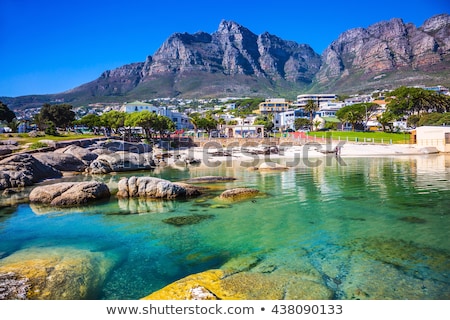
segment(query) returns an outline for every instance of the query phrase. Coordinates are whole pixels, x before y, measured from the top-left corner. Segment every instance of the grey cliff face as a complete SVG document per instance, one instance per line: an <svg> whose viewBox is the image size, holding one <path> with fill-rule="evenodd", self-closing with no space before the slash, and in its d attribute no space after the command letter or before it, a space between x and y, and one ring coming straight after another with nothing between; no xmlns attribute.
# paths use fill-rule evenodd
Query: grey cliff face
<svg viewBox="0 0 450 320"><path fill-rule="evenodd" d="M257 43L257 36L247 29L233 22L226 21L222 21L219 26L218 31L213 34L214 42L219 46L223 53L221 58L222 62L223 70L225 74L241 74L262 76L262 71L258 63L259 53Z"/></svg>
<svg viewBox="0 0 450 320"><path fill-rule="evenodd" d="M192 35L185 33L177 33L168 38L151 58L148 58L144 65L142 76L144 78L166 73L174 73L192 71L194 70L199 71L213 72L219 66L211 65L207 55L209 50L211 55L217 54L214 47L210 45L212 36L204 32L200 32Z"/></svg>
<svg viewBox="0 0 450 320"><path fill-rule="evenodd" d="M154 77L158 74L196 72L220 73L226 75L247 75L265 78L310 82L320 66L320 57L309 46L283 40L267 33L257 36L246 28L234 22L222 20L217 31L211 35L203 32L192 34L183 34L177 33L171 36L157 51L151 59L147 59L144 65L142 74L143 78Z"/></svg>
<svg viewBox="0 0 450 320"><path fill-rule="evenodd" d="M137 63L128 64L112 70L108 70L102 73L98 79L80 86L66 92L70 94L81 92L94 96L115 95L119 95L124 94L136 87L141 80L141 72L145 63L139 62Z"/></svg>
<svg viewBox="0 0 450 320"><path fill-rule="evenodd" d="M291 41L286 41L268 33L264 33L258 37L257 43L260 56L259 61L262 69L265 73L275 79L280 78L290 81L295 82L299 81L308 83L312 80L319 69L321 64L321 58L309 45L296 43Z"/></svg>
<svg viewBox="0 0 450 320"><path fill-rule="evenodd" d="M418 28L411 24L406 24L400 19L394 19L377 23L365 28L357 28L346 31L325 50L322 56L323 64L316 77L319 83L325 83L333 80L345 78L357 73L365 75L367 79L382 73L401 70L419 70L426 71L441 63L448 63L449 59L450 31L450 17L447 13L433 17L427 20L422 27Z"/></svg>

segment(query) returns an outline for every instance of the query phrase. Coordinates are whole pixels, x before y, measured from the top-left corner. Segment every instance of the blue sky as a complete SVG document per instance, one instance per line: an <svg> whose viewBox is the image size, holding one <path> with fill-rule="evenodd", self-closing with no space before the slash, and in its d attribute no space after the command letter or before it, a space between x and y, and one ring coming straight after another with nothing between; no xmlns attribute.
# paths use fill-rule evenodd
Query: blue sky
<svg viewBox="0 0 450 320"><path fill-rule="evenodd" d="M125 1L99 0L66 0L62 1L46 0L0 0L0 96L16 96L33 94L58 93L96 79L102 72L132 62L144 61L148 55L152 55L169 36L176 32L194 33L198 31L214 33L222 19L234 21L246 27L256 34L268 32L284 39L309 44L319 54L344 31L358 27L365 27L380 21L398 17L419 27L428 18L436 14L450 12L449 0L405 1L388 0L366 1L302 1L298 0L276 1L246 1L242 0L206 1L129 0Z"/></svg>

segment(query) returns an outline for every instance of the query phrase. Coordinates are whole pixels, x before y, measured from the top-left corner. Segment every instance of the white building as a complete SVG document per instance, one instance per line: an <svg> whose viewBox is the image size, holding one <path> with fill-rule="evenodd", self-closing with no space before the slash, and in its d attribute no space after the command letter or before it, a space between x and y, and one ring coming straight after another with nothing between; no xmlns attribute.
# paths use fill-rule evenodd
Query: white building
<svg viewBox="0 0 450 320"><path fill-rule="evenodd" d="M253 125L253 124L257 117L255 116L248 116L244 118L236 118L233 120L237 120L238 125Z"/></svg>
<svg viewBox="0 0 450 320"><path fill-rule="evenodd" d="M334 94L302 94L297 96L296 106L300 107L304 106L311 100L319 104L323 102L331 102L336 100L338 95Z"/></svg>
<svg viewBox="0 0 450 320"><path fill-rule="evenodd" d="M168 117L173 121L175 125L177 130L184 129L188 129L192 127L188 117L184 114L179 112L174 111L167 107L159 107L143 102L139 101L135 101L122 105L120 111L128 113L144 111L148 111L159 115Z"/></svg>
<svg viewBox="0 0 450 320"><path fill-rule="evenodd" d="M416 128L416 140L417 146L424 147L434 147L441 152L450 152L450 126L424 126Z"/></svg>
<svg viewBox="0 0 450 320"><path fill-rule="evenodd" d="M269 98L271 99L267 99L259 104L259 109L258 113L263 115L271 113L277 113L286 111L290 108L291 104L292 103L283 98Z"/></svg>
<svg viewBox="0 0 450 320"><path fill-rule="evenodd" d="M283 131L287 129L294 129L295 115L295 110L291 110L289 111L277 113L274 114L273 119L274 127L279 129Z"/></svg>
<svg viewBox="0 0 450 320"><path fill-rule="evenodd" d="M347 105L343 102L331 102L327 101L329 102L320 103L320 109L315 114L320 116L321 117L335 117L337 111Z"/></svg>

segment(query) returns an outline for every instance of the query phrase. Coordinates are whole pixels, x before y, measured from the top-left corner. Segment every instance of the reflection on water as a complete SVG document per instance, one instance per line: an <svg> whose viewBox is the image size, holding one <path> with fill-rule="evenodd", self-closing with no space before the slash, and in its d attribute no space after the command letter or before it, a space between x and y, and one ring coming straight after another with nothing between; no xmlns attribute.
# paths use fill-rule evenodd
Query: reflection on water
<svg viewBox="0 0 450 320"><path fill-rule="evenodd" d="M175 181L201 176L216 175L237 177L235 181L211 185L211 190L201 197L184 201L147 201L142 199L118 200L113 197L108 201L87 207L55 210L40 206L20 205L12 212L0 211L0 257L5 257L20 249L32 247L69 246L110 253L119 257L104 284L98 299L137 299L187 275L222 266L237 257L257 255L261 266L270 265L266 270L279 272L314 273L319 275L315 280L333 292L333 299L450 299L450 230L450 168L448 156L426 156L408 158L364 158L344 159L346 165L339 164L333 157L319 166L309 167L302 163L287 171L262 173L229 163L213 168L199 166L179 169L169 168L137 174L155 176ZM215 198L225 189L241 186L258 188L265 196L225 206ZM100 177L114 190L119 179L127 173ZM166 221L189 221L189 217L209 217L184 225L171 224Z"/></svg>

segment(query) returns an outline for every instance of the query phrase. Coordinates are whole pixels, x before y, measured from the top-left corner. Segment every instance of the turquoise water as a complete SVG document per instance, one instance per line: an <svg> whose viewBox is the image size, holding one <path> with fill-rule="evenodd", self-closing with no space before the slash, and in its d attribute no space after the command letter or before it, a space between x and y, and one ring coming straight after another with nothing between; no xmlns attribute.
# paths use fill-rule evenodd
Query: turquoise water
<svg viewBox="0 0 450 320"><path fill-rule="evenodd" d="M133 174L155 176L178 182L196 176L217 175L237 177L236 181L211 185L211 191L198 198L181 201L112 200L87 207L57 210L21 204L16 207L0 209L0 257L4 258L20 249L38 247L76 247L115 256L114 265L95 299L139 299L189 274L220 267L228 261L237 257L256 255L277 270L295 270L309 268L320 274L324 285L333 291L334 299L450 299L450 158L446 156L424 156L407 158L348 158L339 163L332 157L313 168L301 163L287 171L266 173L248 170L237 163L224 163L217 168L194 167L175 169L169 168ZM256 188L262 192L257 198L232 204L223 208L212 208L218 202L215 197L224 190L240 186ZM166 218L210 214L207 219L191 225L177 226L163 222ZM101 177L114 190L121 174Z"/></svg>

